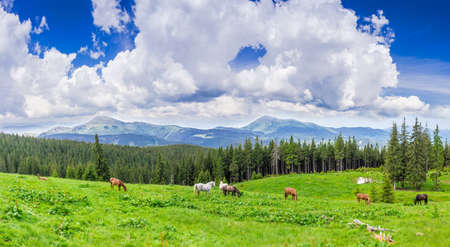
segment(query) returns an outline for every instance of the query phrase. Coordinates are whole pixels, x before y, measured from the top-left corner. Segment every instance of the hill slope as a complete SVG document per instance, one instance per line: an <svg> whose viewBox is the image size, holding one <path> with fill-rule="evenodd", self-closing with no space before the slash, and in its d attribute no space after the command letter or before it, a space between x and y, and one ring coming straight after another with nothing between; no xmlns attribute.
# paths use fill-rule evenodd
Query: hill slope
<svg viewBox="0 0 450 247"><path fill-rule="evenodd" d="M364 229L350 227L346 224L356 218L374 225L395 229L394 238L398 246L447 246L450 232L447 226L450 219L450 192L427 192L430 196L429 206L412 206L411 199L416 192L401 191L396 193L397 203L393 204L374 203L369 206L362 204L358 205L349 191L357 186L351 180L359 176L380 176L372 173L349 172L320 175L291 175L248 182L238 185L244 193L241 198L224 197L216 187L210 194L193 197L192 187L173 186L140 185L128 184L128 192L111 191L108 183L51 178L47 181L38 181L36 177L0 173L0 180L9 186L0 186L0 246L161 246L161 241L168 246L377 246L377 241ZM298 201L284 200L281 188L294 185L300 192ZM450 181L450 175L441 179L446 183ZM416 232L422 232L425 236L416 236ZM332 184L322 183L330 178ZM337 192L342 187L341 198ZM317 191L310 191L314 187L318 187ZM362 186L364 192L369 186Z"/></svg>

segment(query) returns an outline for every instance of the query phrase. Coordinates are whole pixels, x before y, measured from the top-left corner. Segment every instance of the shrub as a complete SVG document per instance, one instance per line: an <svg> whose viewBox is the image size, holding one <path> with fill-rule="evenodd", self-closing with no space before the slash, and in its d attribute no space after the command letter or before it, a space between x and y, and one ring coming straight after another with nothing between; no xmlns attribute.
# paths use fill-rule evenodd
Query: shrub
<svg viewBox="0 0 450 247"><path fill-rule="evenodd" d="M124 227L139 228L143 228L147 226L148 224L147 220L141 218L135 219L137 218L130 218L129 220L123 221L118 224L119 227Z"/></svg>
<svg viewBox="0 0 450 247"><path fill-rule="evenodd" d="M24 216L23 210L18 206L17 202L14 204L9 205L5 210L4 210L6 218L15 219L22 219Z"/></svg>
<svg viewBox="0 0 450 247"><path fill-rule="evenodd" d="M263 177L261 173L253 173L251 179L251 180L262 179Z"/></svg>

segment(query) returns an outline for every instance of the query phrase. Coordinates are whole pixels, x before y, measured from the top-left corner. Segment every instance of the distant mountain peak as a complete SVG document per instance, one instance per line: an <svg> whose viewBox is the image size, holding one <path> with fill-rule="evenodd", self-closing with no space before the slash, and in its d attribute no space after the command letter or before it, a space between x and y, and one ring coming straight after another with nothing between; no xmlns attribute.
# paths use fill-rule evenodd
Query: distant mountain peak
<svg viewBox="0 0 450 247"><path fill-rule="evenodd" d="M121 121L110 117L104 116L96 116L87 123L88 124L119 124L124 123Z"/></svg>

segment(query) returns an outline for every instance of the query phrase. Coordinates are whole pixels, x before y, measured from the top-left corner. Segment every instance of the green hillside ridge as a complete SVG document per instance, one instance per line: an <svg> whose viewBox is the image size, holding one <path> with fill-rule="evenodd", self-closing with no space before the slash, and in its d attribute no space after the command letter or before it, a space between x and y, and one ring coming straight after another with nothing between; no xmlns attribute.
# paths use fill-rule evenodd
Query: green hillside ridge
<svg viewBox="0 0 450 247"><path fill-rule="evenodd" d="M346 224L356 218L373 225L394 229L393 237L397 246L448 246L450 235L450 175L441 176L443 192L427 192L430 198L429 205L413 206L415 191L396 191L396 204L373 203L369 206L357 203L352 192L358 186L362 192L368 192L371 185L356 185L354 181L358 176L381 178L381 173L373 172L351 172L320 174L292 175L273 177L236 184L244 193L241 198L225 197L216 186L209 195L205 194L195 197L191 186L127 184L128 192L113 191L107 182L92 182L48 177L49 181L40 181L34 176L0 173L0 179L4 186L0 187L0 246L161 246L161 242L167 246L382 246L365 229L352 227ZM286 185L296 188L299 194L298 201L284 200L283 189ZM415 236L419 231L425 236ZM431 187L431 181L425 187Z"/></svg>

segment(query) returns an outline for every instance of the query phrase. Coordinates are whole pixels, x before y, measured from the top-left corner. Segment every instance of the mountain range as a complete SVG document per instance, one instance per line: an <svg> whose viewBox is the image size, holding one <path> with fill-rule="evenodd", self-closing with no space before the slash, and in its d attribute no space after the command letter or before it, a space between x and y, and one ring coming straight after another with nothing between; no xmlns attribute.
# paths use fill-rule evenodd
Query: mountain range
<svg viewBox="0 0 450 247"><path fill-rule="evenodd" d="M374 143L385 144L389 137L389 130L383 129L376 129L365 127L350 127L334 128L321 126L313 123L287 119L280 119L267 116L261 117L242 128L218 127L210 129L202 129L182 127L175 125L158 125L141 122L124 122L113 118L102 116L98 116L86 123L73 127L56 127L40 134L39 137L46 138L66 140L66 139L87 142L93 142L95 134L99 134L99 138L102 143L123 145L140 146L149 146L179 144L190 144L208 147L223 147L232 144L239 144L244 142L246 138L254 139L257 137L265 143L274 140L289 139L292 135L295 140L304 140L309 141L314 137L316 141L323 140L333 139L341 133L346 138L355 136L360 143Z"/></svg>

